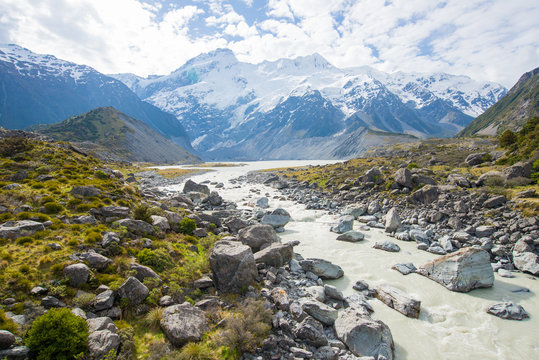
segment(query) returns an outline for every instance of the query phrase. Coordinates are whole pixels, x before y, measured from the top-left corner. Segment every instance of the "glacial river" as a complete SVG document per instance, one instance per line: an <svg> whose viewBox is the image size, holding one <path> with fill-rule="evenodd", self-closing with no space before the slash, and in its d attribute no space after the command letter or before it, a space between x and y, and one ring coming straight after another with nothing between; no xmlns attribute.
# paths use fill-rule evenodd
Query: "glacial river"
<svg viewBox="0 0 539 360"><path fill-rule="evenodd" d="M283 241L299 240L301 244L294 249L303 256L323 258L341 266L345 274L342 279L327 282L337 286L345 295L354 293L352 286L358 280L365 280L371 288L384 283L397 287L421 301L421 310L419 319L408 318L375 299L369 300L375 311L372 317L384 321L391 330L396 347L395 352L396 360L473 359L489 359L526 360L539 359L539 281L527 274L515 273L516 278L501 278L496 273L494 286L489 289L477 289L465 294L452 292L437 283L417 274L403 275L390 268L394 263L411 262L418 266L438 256L416 249L415 243L395 240L386 236L383 231L374 229L365 232L365 240L357 243L349 243L335 240L337 235L329 231L330 225L337 219L323 211L305 210L303 205L277 199L278 191L266 186L241 184L241 188L228 181L255 170L330 163L326 161L264 161L249 163L245 166L213 168L211 172L193 176L192 181L199 182L206 180L224 183L224 188L216 190L227 200L236 202L240 208L245 207L250 200L268 194L271 209L279 207L286 209L292 215L292 221L285 226L285 232L280 235ZM531 318L523 321L502 320L485 312L491 304L510 300L522 305ZM390 238L400 246L401 252L391 253L372 248L373 242ZM528 288L530 292L511 292L522 287ZM170 187L170 190L181 190L183 185ZM250 192L252 188L260 190L260 195ZM360 224L355 222L354 229L359 228Z"/></svg>

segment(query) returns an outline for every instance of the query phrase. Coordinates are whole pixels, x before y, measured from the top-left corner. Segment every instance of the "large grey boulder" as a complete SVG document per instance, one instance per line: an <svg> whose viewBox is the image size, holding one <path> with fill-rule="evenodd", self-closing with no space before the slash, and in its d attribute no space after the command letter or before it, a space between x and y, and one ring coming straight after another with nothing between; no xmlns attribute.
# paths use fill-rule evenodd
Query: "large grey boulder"
<svg viewBox="0 0 539 360"><path fill-rule="evenodd" d="M213 276L216 286L220 291L234 293L239 292L242 288L250 285L254 280L258 273L254 257L250 247L237 242L222 240L216 243L209 257L209 261Z"/></svg>
<svg viewBox="0 0 539 360"><path fill-rule="evenodd" d="M310 316L307 316L304 320L297 324L293 331L295 336L300 339L301 339L306 343L317 348L328 344L328 340L325 334L324 329L321 323Z"/></svg>
<svg viewBox="0 0 539 360"><path fill-rule="evenodd" d="M476 183L478 186L482 186L490 179L494 179L498 180L505 181L505 176L502 172L494 170L485 173L481 175L478 179Z"/></svg>
<svg viewBox="0 0 539 360"><path fill-rule="evenodd" d="M115 299L115 292L109 289L102 292L97 295L94 301L94 303L93 307L95 311L100 311L109 309L113 307Z"/></svg>
<svg viewBox="0 0 539 360"><path fill-rule="evenodd" d="M15 239L24 236L32 236L35 232L44 230L45 228L42 223L30 220L22 220L20 221L9 221L4 223L0 225L0 238Z"/></svg>
<svg viewBox="0 0 539 360"><path fill-rule="evenodd" d="M270 225L274 228L279 228L283 227L291 220L291 216L290 215L286 210L279 208L268 214L264 215L261 220L261 223Z"/></svg>
<svg viewBox="0 0 539 360"><path fill-rule="evenodd" d="M495 196L488 199L483 203L483 207L486 208L490 209L491 208L495 208L501 206L505 204L507 200L505 196L501 195L497 196Z"/></svg>
<svg viewBox="0 0 539 360"><path fill-rule="evenodd" d="M404 187L413 188L412 178L412 174L409 169L405 168L400 168L395 172L394 177L396 183Z"/></svg>
<svg viewBox="0 0 539 360"><path fill-rule="evenodd" d="M323 279L337 279L343 276L344 273L341 267L323 259L313 258L308 258L300 261L300 265L304 271L309 271L313 273L319 277Z"/></svg>
<svg viewBox="0 0 539 360"><path fill-rule="evenodd" d="M80 263L74 264L66 266L63 271L63 275L67 278L70 285L74 287L78 287L87 282L89 278L90 274L90 270L87 265Z"/></svg>
<svg viewBox="0 0 539 360"><path fill-rule="evenodd" d="M430 204L438 199L439 192L439 188L437 186L433 185L427 185L412 194L413 199L417 201L426 205Z"/></svg>
<svg viewBox="0 0 539 360"><path fill-rule="evenodd" d="M339 218L337 223L335 226L331 227L330 231L333 232L340 234L345 233L352 230L353 229L353 225L354 217L350 215L344 215Z"/></svg>
<svg viewBox="0 0 539 360"><path fill-rule="evenodd" d="M238 240L251 248L253 252L256 252L263 248L268 246L271 244L279 241L279 238L276 232L272 226L267 224L256 224L239 230L238 235Z"/></svg>
<svg viewBox="0 0 539 360"><path fill-rule="evenodd" d="M463 175L453 173L455 174L450 174L447 179L448 183L456 185L463 188L470 188L471 184Z"/></svg>
<svg viewBox="0 0 539 360"><path fill-rule="evenodd" d="M103 239L101 243L102 248L106 248L114 244L117 245L120 243L120 238L118 234L114 232L107 232L103 234Z"/></svg>
<svg viewBox="0 0 539 360"><path fill-rule="evenodd" d="M401 223L401 220L398 214L398 212L397 208L393 207L387 213L385 219L385 231L389 233L391 233L397 230Z"/></svg>
<svg viewBox="0 0 539 360"><path fill-rule="evenodd" d="M100 195L102 191L99 189L93 186L76 186L72 188L71 193L71 194L75 196L88 197L92 197Z"/></svg>
<svg viewBox="0 0 539 360"><path fill-rule="evenodd" d="M301 302L301 306L304 311L323 324L328 326L333 325L336 319L338 314L337 310L317 300L313 299L303 299Z"/></svg>
<svg viewBox="0 0 539 360"><path fill-rule="evenodd" d="M334 325L335 331L337 336L348 348L352 352L357 356L364 357L371 357L375 359L381 359L392 360L394 347L393 339L390 330L386 324L381 321L372 320L364 311L360 311L355 307L349 307L339 313Z"/></svg>
<svg viewBox="0 0 539 360"><path fill-rule="evenodd" d="M120 287L117 291L118 296L122 299L127 299L131 305L137 305L141 303L145 300L149 293L149 289L144 285L140 281L134 277L130 276Z"/></svg>
<svg viewBox="0 0 539 360"><path fill-rule="evenodd" d="M401 290L391 286L387 285L381 285L375 288L375 296L385 304L403 314L408 317L414 318L418 318L420 310L420 306L421 302L411 297L407 294Z"/></svg>
<svg viewBox="0 0 539 360"><path fill-rule="evenodd" d="M140 220L135 220L126 218L121 220L116 221L119 225L127 228L131 232L140 235L154 235L155 231L154 227L150 224L144 221Z"/></svg>
<svg viewBox="0 0 539 360"><path fill-rule="evenodd" d="M467 156L465 160L466 164L470 165L468 166L473 166L478 165L484 162L486 157L487 153L481 152L483 153L473 153Z"/></svg>
<svg viewBox="0 0 539 360"><path fill-rule="evenodd" d="M130 267L130 271L131 270L135 272L135 276L139 281L144 282L144 279L149 278L156 279L160 283L162 282L160 276L152 269L146 266L138 264L139 263L131 263Z"/></svg>
<svg viewBox="0 0 539 360"><path fill-rule="evenodd" d="M113 261L110 259L92 250L89 251L80 255L80 258L88 263L91 268L99 270L103 270L107 268Z"/></svg>
<svg viewBox="0 0 539 360"><path fill-rule="evenodd" d="M255 203L256 207L258 207L262 209L265 209L269 207L269 199L266 197L263 197L256 199Z"/></svg>
<svg viewBox="0 0 539 360"><path fill-rule="evenodd" d="M103 359L112 351L117 351L119 347L120 343L120 336L112 331L106 330L99 330L93 332L89 334L88 339L88 354L91 359L99 360Z"/></svg>
<svg viewBox="0 0 539 360"><path fill-rule="evenodd" d="M152 223L153 226L155 226L162 231L166 231L170 229L171 228L167 218L163 216L153 215L151 215Z"/></svg>
<svg viewBox="0 0 539 360"><path fill-rule="evenodd" d="M191 180L187 180L185 184L183 189L183 193L197 192L202 193L208 195L210 195L210 191L208 187L207 186L202 184L198 184Z"/></svg>
<svg viewBox="0 0 539 360"><path fill-rule="evenodd" d="M398 252L400 251L400 247L398 245L391 241L387 240L383 241L380 241L376 242L373 246L373 248L382 250L390 252Z"/></svg>
<svg viewBox="0 0 539 360"><path fill-rule="evenodd" d="M13 360L25 360L29 358L30 353L31 349L26 346L16 346L8 349L2 350L0 350L0 359Z"/></svg>
<svg viewBox="0 0 539 360"><path fill-rule="evenodd" d="M0 350L7 349L15 343L16 339L14 335L10 332L6 330L0 330Z"/></svg>
<svg viewBox="0 0 539 360"><path fill-rule="evenodd" d="M203 334L209 330L204 312L198 308L186 302L185 303L166 307L161 317L160 325L168 340L175 346L179 347L191 341L198 341L202 338Z"/></svg>
<svg viewBox="0 0 539 360"><path fill-rule="evenodd" d="M249 226L247 222L246 222L240 218L233 216L226 218L223 222L225 226L229 229L232 234L237 234L240 230L245 228Z"/></svg>
<svg viewBox="0 0 539 360"><path fill-rule="evenodd" d="M491 314L504 319L515 320L522 320L529 317L528 313L524 309L523 307L519 305L512 302L502 302L504 303L499 303L492 305L487 309L487 313Z"/></svg>
<svg viewBox="0 0 539 360"><path fill-rule="evenodd" d="M268 266L272 266L278 268L284 265L289 263L293 256L293 248L291 244L275 243L259 251L254 254L254 258L256 263L262 263Z"/></svg>
<svg viewBox="0 0 539 360"><path fill-rule="evenodd" d="M89 333L96 332L94 331L108 330L117 334L118 330L112 319L108 317L97 317L95 318L87 319L86 322L88 326L88 329Z"/></svg>
<svg viewBox="0 0 539 360"><path fill-rule="evenodd" d="M99 214L104 217L107 218L125 218L129 216L129 209L128 207L116 206L106 206L99 209Z"/></svg>
<svg viewBox="0 0 539 360"><path fill-rule="evenodd" d="M356 242L360 241L364 239L364 234L358 231L352 230L339 235L336 239L336 240L350 242Z"/></svg>
<svg viewBox="0 0 539 360"><path fill-rule="evenodd" d="M507 181L508 180L516 178L521 177L527 178L530 177L533 171L532 164L529 162L519 162L505 169L504 168L502 172L505 176Z"/></svg>
<svg viewBox="0 0 539 360"><path fill-rule="evenodd" d="M524 272L530 273L536 276L539 276L539 255L534 252L534 240L530 237L523 237L518 240L513 249L512 256L513 254L513 262L516 268Z"/></svg>
<svg viewBox="0 0 539 360"><path fill-rule="evenodd" d="M494 280L494 275L492 267L490 264L490 256L488 252L484 250L476 248L463 248L458 251L438 258L421 266L417 272L441 284L452 291L461 292L468 292L476 288L492 287Z"/></svg>

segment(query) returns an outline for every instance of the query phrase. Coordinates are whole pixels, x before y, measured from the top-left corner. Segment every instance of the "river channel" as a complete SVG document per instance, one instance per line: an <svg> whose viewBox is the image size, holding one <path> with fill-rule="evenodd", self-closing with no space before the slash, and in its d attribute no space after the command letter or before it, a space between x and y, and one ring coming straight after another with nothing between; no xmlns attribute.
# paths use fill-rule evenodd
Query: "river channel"
<svg viewBox="0 0 539 360"><path fill-rule="evenodd" d="M294 240L301 242L294 250L304 257L322 258L342 266L345 276L338 280L327 282L337 286L345 295L354 293L352 287L357 280L364 280L372 287L384 283L397 287L421 301L421 310L419 319L408 318L375 299L369 300L375 311L372 317L384 321L391 330L396 347L395 354L397 360L468 359L523 359L528 360L539 359L539 281L527 274L515 273L515 278L501 278L496 273L494 287L487 289L477 289L465 294L452 292L440 285L418 274L403 275L390 268L394 263L411 262L418 266L438 256L418 250L413 242L404 242L390 238L380 230L372 229L365 232L365 240L357 243L335 241L337 235L328 230L337 218L324 211L314 210L305 210L303 205L280 199L280 192L267 186L247 184L231 184L229 180L244 175L249 171L276 168L324 164L328 161L262 161L247 163L243 166L209 168L213 171L190 177L194 182L223 182L224 188L216 189L225 200L237 202L239 208L246 207L250 200L265 195L270 199L270 209L282 207L292 215L292 221L286 225L284 233L279 234L283 242ZM502 320L485 312L491 304L509 300L522 305L531 318L523 321ZM402 250L397 254L371 248L375 241L390 239L396 242ZM184 185L168 187L168 190L180 191ZM512 292L525 287L530 292ZM358 229L360 224L356 222L353 229ZM254 193L251 189L259 189L259 194Z"/></svg>

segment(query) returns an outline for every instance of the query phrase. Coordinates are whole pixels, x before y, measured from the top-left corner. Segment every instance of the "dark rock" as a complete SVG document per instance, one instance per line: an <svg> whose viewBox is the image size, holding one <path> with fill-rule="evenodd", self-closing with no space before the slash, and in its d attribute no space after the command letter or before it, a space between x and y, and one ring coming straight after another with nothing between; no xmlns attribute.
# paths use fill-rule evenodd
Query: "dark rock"
<svg viewBox="0 0 539 360"><path fill-rule="evenodd" d="M0 227L0 238L15 239L24 236L32 236L35 232L45 230L45 228L42 223L30 220L22 220L20 221L10 221L3 223Z"/></svg>
<svg viewBox="0 0 539 360"><path fill-rule="evenodd" d="M333 264L327 260L314 258L308 258L310 259L301 260L300 265L304 271L309 271L313 273L319 277L323 279L337 279L343 276L344 273L341 267Z"/></svg>
<svg viewBox="0 0 539 360"><path fill-rule="evenodd" d="M42 297L41 304L45 309L56 308L66 307L67 305L58 299L52 296L47 296L43 298Z"/></svg>
<svg viewBox="0 0 539 360"><path fill-rule="evenodd" d="M131 270L135 272L135 276L140 282L144 282L144 279L149 278L156 279L160 284L162 281L159 275L152 269L146 266L135 263L131 263L130 267L130 271Z"/></svg>
<svg viewBox="0 0 539 360"><path fill-rule="evenodd" d="M387 240L383 241L376 242L373 246L373 248L382 250L390 252L398 252L400 251L400 247L396 244L391 241Z"/></svg>
<svg viewBox="0 0 539 360"><path fill-rule="evenodd" d="M141 303L145 300L149 293L149 289L134 277L130 276L120 287L117 291L118 295L121 299L128 299L131 305L137 305Z"/></svg>
<svg viewBox="0 0 539 360"><path fill-rule="evenodd" d="M10 347L15 343L16 339L14 335L10 332L6 330L0 330L0 350L8 349Z"/></svg>
<svg viewBox="0 0 539 360"><path fill-rule="evenodd" d="M210 191L208 187L205 185L198 184L194 182L191 180L187 180L185 184L183 189L183 193L197 192L202 193L208 195L210 195Z"/></svg>
<svg viewBox="0 0 539 360"><path fill-rule="evenodd" d="M503 303L498 303L493 305L488 308L487 313L497 316L504 319L515 320L522 320L530 317L521 305L515 304L512 302L505 302Z"/></svg>
<svg viewBox="0 0 539 360"><path fill-rule="evenodd" d="M468 155L465 160L466 164L470 165L468 166L473 166L478 165L484 162L486 157L487 153L474 153L469 155Z"/></svg>
<svg viewBox="0 0 539 360"><path fill-rule="evenodd" d="M410 296L399 289L388 285L381 285L376 288L376 297L388 306L394 309L408 317L415 318L419 318L420 306L421 302L410 297Z"/></svg>
<svg viewBox="0 0 539 360"><path fill-rule="evenodd" d="M505 196L501 195L499 196L491 197L483 203L483 207L489 209L498 207L506 203L507 200L506 200Z"/></svg>
<svg viewBox="0 0 539 360"><path fill-rule="evenodd" d="M275 243L259 251L254 254L254 258L256 263L263 263L267 266L272 266L278 268L284 265L289 263L293 256L293 247L289 244Z"/></svg>
<svg viewBox="0 0 539 360"><path fill-rule="evenodd" d="M317 348L328 344L328 340L324 332L324 329L321 323L310 316L307 316L302 322L298 323L294 329L294 334L297 338L301 339L306 343Z"/></svg>
<svg viewBox="0 0 539 360"><path fill-rule="evenodd" d="M209 258L210 266L213 274L213 278L217 288L221 291L235 293L239 292L242 288L250 285L258 274L253 254L250 247L236 242L221 240L216 243L212 252Z"/></svg>

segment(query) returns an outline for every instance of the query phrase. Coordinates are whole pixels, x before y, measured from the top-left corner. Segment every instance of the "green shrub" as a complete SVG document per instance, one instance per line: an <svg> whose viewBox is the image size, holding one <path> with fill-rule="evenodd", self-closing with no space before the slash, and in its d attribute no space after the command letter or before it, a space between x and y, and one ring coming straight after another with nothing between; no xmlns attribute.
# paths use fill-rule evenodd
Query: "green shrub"
<svg viewBox="0 0 539 360"><path fill-rule="evenodd" d="M505 179L503 177L499 176L492 176L485 179L484 184L484 185L492 188L495 187L503 187L505 183Z"/></svg>
<svg viewBox="0 0 539 360"><path fill-rule="evenodd" d="M195 220L185 217L180 221L179 227L180 225L180 232L187 235L192 235L194 231L196 228L196 224Z"/></svg>
<svg viewBox="0 0 539 360"><path fill-rule="evenodd" d="M505 130L500 137L499 142L500 146L505 148L515 143L517 140L515 133L510 130Z"/></svg>
<svg viewBox="0 0 539 360"><path fill-rule="evenodd" d="M174 267L173 261L170 255L166 249L160 248L155 250L147 249L143 249L138 253L137 258L140 264L145 265L150 267L156 271L161 272L167 269Z"/></svg>
<svg viewBox="0 0 539 360"><path fill-rule="evenodd" d="M85 320L76 316L67 308L61 308L59 309L51 309L45 314L37 318L33 323L30 329L26 334L24 338L24 343L37 354L37 360L46 360L50 359L65 360L70 360L87 352L88 328Z"/></svg>
<svg viewBox="0 0 539 360"><path fill-rule="evenodd" d="M96 178L103 180L105 180L109 178L109 174L108 176L104 171L100 170L96 170L94 174Z"/></svg>
<svg viewBox="0 0 539 360"><path fill-rule="evenodd" d="M48 214L54 214L58 213L63 210L63 206L55 202L48 202L44 204L44 206L45 212Z"/></svg>
<svg viewBox="0 0 539 360"><path fill-rule="evenodd" d="M23 137L10 137L12 138L7 138L0 140L0 155L4 157L9 157L19 153L25 152L30 150L33 148L33 144L27 139Z"/></svg>
<svg viewBox="0 0 539 360"><path fill-rule="evenodd" d="M14 334L16 334L17 330L17 326L5 313L1 308L0 311L0 329L9 331Z"/></svg>
<svg viewBox="0 0 539 360"><path fill-rule="evenodd" d="M151 214L148 207L144 205L140 205L134 208L134 218L137 220L141 220L147 222L151 224L152 222L151 218Z"/></svg>
<svg viewBox="0 0 539 360"><path fill-rule="evenodd" d="M411 170L415 168L418 168L419 167L416 163L412 162L408 164L407 167L410 171Z"/></svg>

